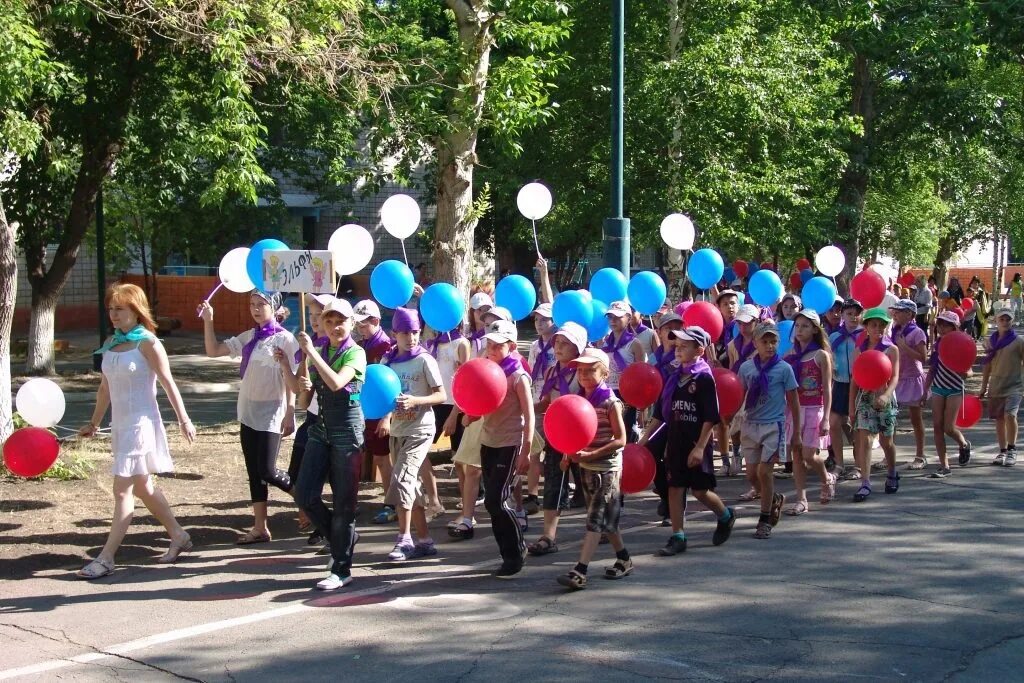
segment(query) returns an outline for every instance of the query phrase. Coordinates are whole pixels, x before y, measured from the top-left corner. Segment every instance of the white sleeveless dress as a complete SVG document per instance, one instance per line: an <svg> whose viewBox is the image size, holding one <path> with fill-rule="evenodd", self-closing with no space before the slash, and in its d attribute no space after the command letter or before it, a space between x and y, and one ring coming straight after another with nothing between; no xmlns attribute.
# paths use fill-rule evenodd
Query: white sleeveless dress
<svg viewBox="0 0 1024 683"><path fill-rule="evenodd" d="M122 352L107 351L103 353L102 371L107 380L111 403L111 429L113 458L112 475L124 477L174 471L166 435L156 396L156 375L137 346Z"/></svg>

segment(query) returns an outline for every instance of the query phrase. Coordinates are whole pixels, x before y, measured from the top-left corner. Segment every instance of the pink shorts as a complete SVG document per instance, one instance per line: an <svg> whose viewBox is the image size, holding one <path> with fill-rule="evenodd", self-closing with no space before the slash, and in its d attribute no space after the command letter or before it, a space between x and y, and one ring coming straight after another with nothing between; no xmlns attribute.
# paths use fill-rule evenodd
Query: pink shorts
<svg viewBox="0 0 1024 683"><path fill-rule="evenodd" d="M818 406L800 406L801 422L801 441L804 448L811 447L819 449L827 449L830 444L830 436L820 436L820 423L824 414L823 404ZM785 437L787 445L791 441L793 428L791 415L787 410L785 428Z"/></svg>

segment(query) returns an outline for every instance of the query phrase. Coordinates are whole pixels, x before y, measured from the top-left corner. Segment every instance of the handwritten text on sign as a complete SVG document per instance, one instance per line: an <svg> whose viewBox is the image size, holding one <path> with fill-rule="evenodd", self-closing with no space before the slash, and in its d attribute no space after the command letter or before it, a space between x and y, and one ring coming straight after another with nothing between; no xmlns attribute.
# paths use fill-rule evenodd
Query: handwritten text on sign
<svg viewBox="0 0 1024 683"><path fill-rule="evenodd" d="M336 292L335 272L332 260L332 253L328 250L269 250L263 252L263 268L264 282L269 291L331 293Z"/></svg>

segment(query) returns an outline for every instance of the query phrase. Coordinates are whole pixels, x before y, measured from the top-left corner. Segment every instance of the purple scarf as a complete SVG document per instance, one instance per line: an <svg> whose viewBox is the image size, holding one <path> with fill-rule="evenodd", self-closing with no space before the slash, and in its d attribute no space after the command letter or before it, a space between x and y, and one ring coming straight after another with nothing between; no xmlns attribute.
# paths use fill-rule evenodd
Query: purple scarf
<svg viewBox="0 0 1024 683"><path fill-rule="evenodd" d="M835 325L830 322L827 317L822 317L822 325L827 335L830 335L843 327L841 323Z"/></svg>
<svg viewBox="0 0 1024 683"><path fill-rule="evenodd" d="M846 340L855 338L863 329L861 326L851 331L847 328L845 324L841 324L837 331L838 335L839 335L833 345L834 349L845 343Z"/></svg>
<svg viewBox="0 0 1024 683"><path fill-rule="evenodd" d="M486 329L482 328L471 333L468 338L472 350L476 352L480 351L483 346L482 342L483 338L486 333Z"/></svg>
<svg viewBox="0 0 1024 683"><path fill-rule="evenodd" d="M792 367L795 376L798 382L800 381L800 376L802 365L802 360L804 355L813 351L817 351L822 348L816 341L812 340L805 349L799 342L795 340L793 342L793 353L787 356L785 360Z"/></svg>
<svg viewBox="0 0 1024 683"><path fill-rule="evenodd" d="M519 356L510 355L501 360L499 365L507 378L518 370L523 368L522 363Z"/></svg>
<svg viewBox="0 0 1024 683"><path fill-rule="evenodd" d="M457 328L451 331L439 334L432 339L427 341L426 346L432 356L437 357L438 349L440 345L450 343L455 340L463 338L461 330Z"/></svg>
<svg viewBox="0 0 1024 683"><path fill-rule="evenodd" d="M655 366L659 371L664 379L668 377L671 374L672 370L671 364L675 357L674 351L672 352L667 352L665 348L660 346L654 350Z"/></svg>
<svg viewBox="0 0 1024 683"><path fill-rule="evenodd" d="M937 369L939 362L939 348L941 341L941 337L937 337L928 361L930 369Z"/></svg>
<svg viewBox="0 0 1024 683"><path fill-rule="evenodd" d="M588 397L585 391L582 387L580 390L579 395L584 396L596 408L601 406L613 396L612 391L603 380L593 391Z"/></svg>
<svg viewBox="0 0 1024 683"><path fill-rule="evenodd" d="M634 330L636 334L642 333L650 329L649 327L645 325L641 317L641 321L635 326Z"/></svg>
<svg viewBox="0 0 1024 683"><path fill-rule="evenodd" d="M349 349L356 345L350 334L345 339L332 355L328 358L329 349L330 349L329 343L322 346L320 350L321 356L327 365L333 369L336 361Z"/></svg>
<svg viewBox="0 0 1024 683"><path fill-rule="evenodd" d="M998 352L1012 343L1017 337L1016 331L1011 328L1009 332L1000 338L998 330L990 336L990 348L982 362L983 365L990 363Z"/></svg>
<svg viewBox="0 0 1024 683"><path fill-rule="evenodd" d="M729 322L725 324L723 335L723 340L725 347L734 340L733 322Z"/></svg>
<svg viewBox="0 0 1024 683"><path fill-rule="evenodd" d="M755 349L753 341L748 342L744 342L742 334L734 339L734 345L738 353L737 367L750 357Z"/></svg>
<svg viewBox="0 0 1024 683"><path fill-rule="evenodd" d="M241 356L240 377L244 378L251 355L258 342L271 337L277 333L285 331L283 327L278 324L273 318L262 326L258 326L254 328L254 333L250 341L243 347Z"/></svg>
<svg viewBox="0 0 1024 683"><path fill-rule="evenodd" d="M567 395L571 393L570 385L576 374L576 370L569 365L561 369L557 363L548 372L540 393L541 398L545 397L555 388L556 384L560 395Z"/></svg>
<svg viewBox="0 0 1024 683"><path fill-rule="evenodd" d="M905 338L915 330L920 329L917 325L915 321L911 320L906 326L898 326L894 325L892 339L901 338Z"/></svg>
<svg viewBox="0 0 1024 683"><path fill-rule="evenodd" d="M382 360L384 364L390 366L394 364L408 361L428 352L422 345L418 344L405 353L402 353L396 343L384 356Z"/></svg>
<svg viewBox="0 0 1024 683"><path fill-rule="evenodd" d="M751 410L755 408L760 397L768 391L769 383L769 371L782 360L776 354L763 365L759 355L755 356L753 361L758 374L756 381L749 387L745 404L746 410Z"/></svg>
<svg viewBox="0 0 1024 683"><path fill-rule="evenodd" d="M885 353L893 344L890 338L883 334L879 342L873 349ZM859 349L862 353L869 349L870 342L870 338L866 333L864 339L860 344Z"/></svg>
<svg viewBox="0 0 1024 683"><path fill-rule="evenodd" d="M321 336L315 332L311 338L314 348L319 349L324 346L329 345L329 338L326 336ZM295 352L295 362L299 364L302 360L303 353L301 349Z"/></svg>
<svg viewBox="0 0 1024 683"><path fill-rule="evenodd" d="M553 333L546 343L541 336L539 340L539 349L531 375L533 380L536 381L543 377L549 365L549 360L548 355L553 345L554 339Z"/></svg>
<svg viewBox="0 0 1024 683"><path fill-rule="evenodd" d="M672 413L672 400L679 383L685 374L691 375L694 379L701 375L712 375L712 369L703 357L693 362L679 367L665 379L660 400L662 420L665 424L670 421Z"/></svg>
<svg viewBox="0 0 1024 683"><path fill-rule="evenodd" d="M616 343L614 333L610 333L605 339L605 342L602 350L612 355L615 365L620 372L625 370L628 365L620 351L631 343L635 339L635 335L627 328L621 335Z"/></svg>
<svg viewBox="0 0 1024 683"><path fill-rule="evenodd" d="M359 344L364 350L368 351L383 343L391 345L392 341L382 328L379 326L372 336L366 339L361 340Z"/></svg>

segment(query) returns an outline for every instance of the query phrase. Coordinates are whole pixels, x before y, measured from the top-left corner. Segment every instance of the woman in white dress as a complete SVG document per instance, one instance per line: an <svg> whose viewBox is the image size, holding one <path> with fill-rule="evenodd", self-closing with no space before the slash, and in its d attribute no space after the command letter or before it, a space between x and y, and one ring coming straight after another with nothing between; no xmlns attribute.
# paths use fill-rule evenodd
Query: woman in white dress
<svg viewBox="0 0 1024 683"><path fill-rule="evenodd" d="M176 520L164 495L153 483L152 474L173 471L164 425L156 398L156 381L159 380L177 416L182 436L191 444L195 437L195 429L188 417L179 392L171 374L165 349L153 333L155 326L143 289L131 284L116 284L107 291L106 301L110 319L115 329L114 334L96 353L102 353L102 377L91 422L80 429L79 434L86 437L94 436L110 406L115 508L108 539L97 557L77 573L81 578L94 579L111 574L114 570L114 556L132 522L136 495L166 529L171 539L170 548L157 562L173 563L181 553L192 549L191 537Z"/></svg>

